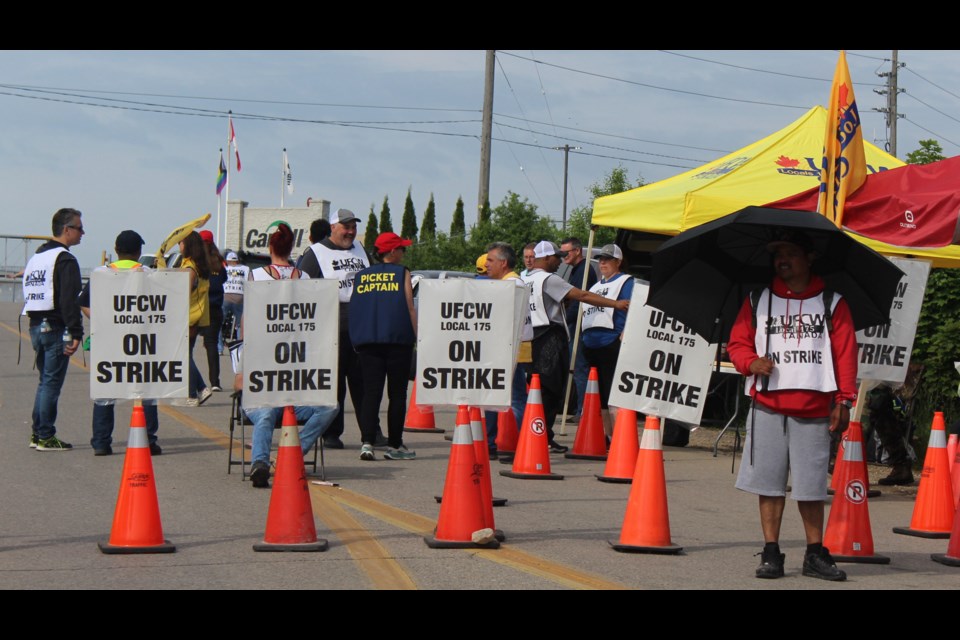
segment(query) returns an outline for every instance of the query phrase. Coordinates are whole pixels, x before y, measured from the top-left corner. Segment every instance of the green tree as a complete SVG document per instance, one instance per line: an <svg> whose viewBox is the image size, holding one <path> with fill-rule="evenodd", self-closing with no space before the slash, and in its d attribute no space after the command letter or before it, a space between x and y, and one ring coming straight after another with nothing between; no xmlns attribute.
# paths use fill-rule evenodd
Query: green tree
<svg viewBox="0 0 960 640"><path fill-rule="evenodd" d="M491 220L482 220L471 230L470 245L477 256L481 255L491 241L503 241L509 243L519 253L524 245L530 242L544 240L558 241L559 232L549 218L538 214L536 205L510 191L492 211Z"/></svg>
<svg viewBox="0 0 960 640"><path fill-rule="evenodd" d="M450 230L450 237L457 237L464 238L466 231L464 213L464 205L462 197L458 197L455 210L453 214Z"/></svg>
<svg viewBox="0 0 960 640"><path fill-rule="evenodd" d="M478 211L478 223L490 221L491 212L490 205L489 201L485 201Z"/></svg>
<svg viewBox="0 0 960 640"><path fill-rule="evenodd" d="M408 192L405 203L401 226L401 236L416 243L418 230L414 205L412 199L411 187L408 187Z"/></svg>
<svg viewBox="0 0 960 640"><path fill-rule="evenodd" d="M374 205L371 204L369 215L364 234L363 244L369 254L374 252L374 243L378 234L378 222L377 217L374 212Z"/></svg>
<svg viewBox="0 0 960 640"><path fill-rule="evenodd" d="M591 204L575 208L568 217L567 228L567 235L579 237L585 244L588 240L593 212L593 200L605 196L623 192L644 185L643 179L639 177L636 184L631 183L626 169L621 165L615 168L600 181L592 184L586 189L592 197ZM594 246L598 247L615 242L616 230L609 227L598 227L595 235Z"/></svg>
<svg viewBox="0 0 960 640"><path fill-rule="evenodd" d="M434 196L432 192L425 212L422 225L420 231L421 240L426 240L432 237L435 238L437 234L436 225L436 218Z"/></svg>
<svg viewBox="0 0 960 640"><path fill-rule="evenodd" d="M928 164L945 159L941 145L934 139L919 140L919 143L921 148L907 154L906 158L906 162L910 164Z"/></svg>
<svg viewBox="0 0 960 640"><path fill-rule="evenodd" d="M389 232L393 232L393 228L390 213L390 208L388 202L388 196L385 195L382 208L381 210L379 231L380 233Z"/></svg>

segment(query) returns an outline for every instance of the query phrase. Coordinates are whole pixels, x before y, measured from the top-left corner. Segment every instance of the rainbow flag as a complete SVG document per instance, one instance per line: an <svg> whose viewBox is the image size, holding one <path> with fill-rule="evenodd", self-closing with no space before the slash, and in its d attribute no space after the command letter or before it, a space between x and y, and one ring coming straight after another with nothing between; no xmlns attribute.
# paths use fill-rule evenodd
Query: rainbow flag
<svg viewBox="0 0 960 640"><path fill-rule="evenodd" d="M226 184L227 180L227 172L223 157L222 150L221 150L219 166L219 171L217 179L216 189L216 193L219 197Z"/></svg>
<svg viewBox="0 0 960 640"><path fill-rule="evenodd" d="M867 173L861 124L844 51L841 51L835 72L827 114L827 120L822 157L818 211L838 226L842 227L843 209L847 196L857 190L865 181Z"/></svg>

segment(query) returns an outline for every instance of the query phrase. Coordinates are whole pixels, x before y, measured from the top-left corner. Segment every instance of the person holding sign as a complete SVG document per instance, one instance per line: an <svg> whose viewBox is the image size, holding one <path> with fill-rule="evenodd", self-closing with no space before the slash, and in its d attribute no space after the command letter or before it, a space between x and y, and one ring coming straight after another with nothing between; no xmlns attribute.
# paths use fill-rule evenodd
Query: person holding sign
<svg viewBox="0 0 960 640"><path fill-rule="evenodd" d="M354 291L350 301L350 316L349 335L358 355L364 386L364 392L359 419L362 441L360 460L375 460L374 448L378 433L378 417L385 381L388 389L388 448L384 454L385 458L395 460L415 459L416 453L405 448L402 438L406 409L407 387L416 333L416 313L414 309L412 284L409 270L401 264L407 247L413 243L392 232L380 233L374 243L380 263L358 272L354 280Z"/></svg>
<svg viewBox="0 0 960 640"><path fill-rule="evenodd" d="M612 437L613 429L608 404L627 316L626 311L598 307L585 304L582 320L582 340L588 367L597 367L604 433L608 438ZM598 257L601 279L589 291L612 300L630 300L633 292L634 279L621 271L623 256L621 249L615 244L610 244L603 247Z"/></svg>
<svg viewBox="0 0 960 640"><path fill-rule="evenodd" d="M269 486L270 464L270 453L274 431L283 413L283 407L262 407L250 409L244 408L244 412L253 424L251 482L254 488L265 488ZM288 224L281 222L269 239L270 264L251 271L248 279L252 281L310 279L309 275L290 264L289 258L293 247L294 235ZM338 408L334 406L296 406L294 409L298 422L303 424L300 430L300 444L304 456L314 446L317 440L329 428L338 412ZM242 346L235 360L235 391L243 391L242 359Z"/></svg>
<svg viewBox="0 0 960 640"><path fill-rule="evenodd" d="M79 264L68 248L80 244L84 233L80 211L70 208L62 208L55 213L52 220L52 239L40 246L28 262L23 273L23 298L25 302L23 314L29 316L29 331L35 355L35 365L39 373L39 382L35 397L32 415L32 431L29 446L39 451L64 451L72 449L72 445L56 438L56 423L59 396L66 376L70 358L80 346L83 336L83 321L77 298L82 286Z"/></svg>
<svg viewBox="0 0 960 640"><path fill-rule="evenodd" d="M778 229L766 249L773 255L774 281L756 300L750 295L744 302L731 331L728 348L732 363L741 374L751 376L748 389L753 401L744 455L735 487L758 495L761 524L765 543L756 576L767 580L784 576L784 557L778 545L789 471L792 486L791 497L797 501L807 543L802 575L838 582L847 579L822 543L831 434L839 434L847 429L852 403L857 397L857 343L849 305L835 292L825 295L824 280L810 270L815 257L812 240L800 230Z"/></svg>
<svg viewBox="0 0 960 640"><path fill-rule="evenodd" d="M563 302L569 299L605 308L610 307L623 311L629 309L629 300L611 300L575 287L556 274L564 254L554 242L543 240L535 246L534 268L524 279L530 291L530 317L533 330L532 357L532 371L540 376L542 399L547 426L550 451L554 453L565 453L568 448L556 442L554 438L553 424L562 404L566 375L569 368L569 342Z"/></svg>
<svg viewBox="0 0 960 640"><path fill-rule="evenodd" d="M92 420L92 437L90 441L95 456L105 456L112 455L112 435L115 424L114 400L100 399L94 401ZM139 262L144 241L136 231L124 230L116 238L114 247L117 254L117 260L109 264L98 267L98 270L123 271L151 271ZM157 441L157 434L159 427L158 408L155 400L143 400L143 407L150 452L153 456L162 455L162 450ZM83 314L89 318L91 314L90 289L90 280L80 294L79 303Z"/></svg>
<svg viewBox="0 0 960 640"><path fill-rule="evenodd" d="M348 384L356 415L361 415L364 388L359 361L349 336L349 304L353 289L355 273L370 266L369 260L363 246L356 240L358 219L351 210L341 208L330 214L330 235L312 245L304 253L299 267L312 278L326 278L339 281L340 320L338 380L338 392L341 411L325 437L324 443L327 448L340 449L344 447L341 437L344 431L344 403ZM382 446L388 443L379 430L376 446Z"/></svg>

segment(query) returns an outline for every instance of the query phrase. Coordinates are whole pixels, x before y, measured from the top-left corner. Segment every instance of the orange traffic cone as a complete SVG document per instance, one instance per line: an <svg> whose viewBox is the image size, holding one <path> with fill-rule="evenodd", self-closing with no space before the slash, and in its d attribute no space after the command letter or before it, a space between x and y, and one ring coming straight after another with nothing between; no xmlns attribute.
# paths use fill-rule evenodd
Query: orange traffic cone
<svg viewBox="0 0 960 640"><path fill-rule="evenodd" d="M317 538L313 511L309 494L296 416L292 406L286 406L283 413L281 435L264 539L261 543L253 544L253 551L324 551L329 547L326 540Z"/></svg>
<svg viewBox="0 0 960 640"><path fill-rule="evenodd" d="M597 368L591 367L584 396L584 405L581 411L581 419L577 431L572 451L564 455L567 459L607 460L607 455L606 441L601 414L601 404Z"/></svg>
<svg viewBox="0 0 960 640"><path fill-rule="evenodd" d="M143 408L138 402L133 408L127 447L111 533L108 542L97 544L103 554L171 553L175 551L175 546L165 539L163 535L157 494Z"/></svg>
<svg viewBox="0 0 960 640"><path fill-rule="evenodd" d="M863 469L863 441L861 424L852 420L844 436L843 458L836 461L834 477L838 479L838 490L833 500L822 544L830 549L835 561L888 564L891 558L874 554L874 546L869 516L867 484Z"/></svg>
<svg viewBox="0 0 960 640"><path fill-rule="evenodd" d="M495 442L498 452L514 453L516 451L519 434L515 416L512 409L508 408L500 412L498 416L498 428L497 437Z"/></svg>
<svg viewBox="0 0 960 640"><path fill-rule="evenodd" d="M948 436L947 447L948 463L951 476L953 473L958 445L958 434L953 433ZM956 488L954 485L954 493L955 499L957 494Z"/></svg>
<svg viewBox="0 0 960 640"><path fill-rule="evenodd" d="M946 447L946 436L943 413L935 411L911 523L909 527L896 527L892 529L896 533L928 538L950 538L955 509L951 480L948 470Z"/></svg>
<svg viewBox="0 0 960 640"><path fill-rule="evenodd" d="M648 416L640 444L634 477L618 544L610 543L616 551L640 553L678 554L683 548L673 544L671 540L659 420Z"/></svg>
<svg viewBox="0 0 960 640"><path fill-rule="evenodd" d="M949 566L956 567L960 567L960 510L957 511L954 517L952 532L948 545L947 554L931 554L931 559L939 563Z"/></svg>
<svg viewBox="0 0 960 640"><path fill-rule="evenodd" d="M416 380L414 382L413 388L404 425L404 431L426 433L444 433L444 429L440 429L436 428L433 407L425 405L418 405L416 401Z"/></svg>
<svg viewBox="0 0 960 640"><path fill-rule="evenodd" d="M483 466L482 472L486 480L482 486L486 485L490 490L484 491L485 505L488 498L492 507L504 506L508 499L492 497L492 486L490 482L490 464L485 423L482 419L482 411L476 407L468 408L475 455L478 464ZM488 526L493 530L492 508ZM442 503L442 496L435 496L436 503ZM498 532L498 540L504 541L502 532Z"/></svg>
<svg viewBox="0 0 960 640"><path fill-rule="evenodd" d="M444 498L441 504L437 527L434 536L423 537L429 548L466 548L470 547L499 548L499 543L485 522L481 491L482 480L478 471L471 427L467 408L461 404L458 410L443 494ZM476 533L482 540L474 541Z"/></svg>
<svg viewBox="0 0 960 640"><path fill-rule="evenodd" d="M838 445L828 495L833 496L846 482L839 472L840 467L846 457L846 451L845 449L850 437L850 430L849 426L842 436ZM867 492L867 497L872 498L880 497L882 493L879 489L871 489L869 481L869 469L866 462L866 457L863 453L863 443L862 428L858 421L857 424L860 429L860 454L858 457L862 469L856 474L862 481ZM855 423L851 420L850 427Z"/></svg>
<svg viewBox="0 0 960 640"><path fill-rule="evenodd" d="M562 480L564 475L552 473L549 456L547 427L542 402L539 374L533 374L523 421L523 427L520 433L516 453L513 460L513 465L511 471L499 471L502 476L521 479L539 479Z"/></svg>
<svg viewBox="0 0 960 640"><path fill-rule="evenodd" d="M619 408L617 416L612 441L603 475L596 475L598 480L611 483L629 483L633 482L633 477L639 452L639 440L637 426L637 413L633 410ZM647 416L646 421L657 421L657 417Z"/></svg>

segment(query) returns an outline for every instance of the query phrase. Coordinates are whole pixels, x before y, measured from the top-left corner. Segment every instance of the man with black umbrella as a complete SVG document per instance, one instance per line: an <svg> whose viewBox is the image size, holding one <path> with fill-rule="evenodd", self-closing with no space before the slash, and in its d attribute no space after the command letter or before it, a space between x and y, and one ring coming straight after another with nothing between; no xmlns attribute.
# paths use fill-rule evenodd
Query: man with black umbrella
<svg viewBox="0 0 960 640"><path fill-rule="evenodd" d="M751 376L752 411L748 418L748 434L736 488L759 495L759 508L765 544L755 576L767 579L783 577L785 555L780 552L779 541L789 471L792 486L791 497L797 501L807 543L802 575L835 581L846 580L846 574L837 567L828 550L822 544L831 434L840 434L847 428L852 404L857 395L857 346L851 310L838 293L826 289L822 278L810 271L816 254L810 237L797 229L778 229L766 248L772 255L774 271L772 286L744 301L730 335L727 351L740 374Z"/></svg>

